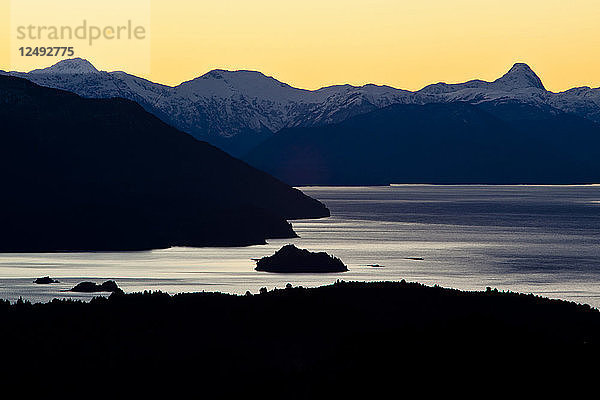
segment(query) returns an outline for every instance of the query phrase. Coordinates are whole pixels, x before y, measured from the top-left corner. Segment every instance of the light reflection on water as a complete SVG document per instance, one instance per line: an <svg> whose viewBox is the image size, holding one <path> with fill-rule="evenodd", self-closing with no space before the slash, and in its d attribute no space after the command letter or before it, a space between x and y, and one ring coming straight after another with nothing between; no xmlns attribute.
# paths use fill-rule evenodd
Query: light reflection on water
<svg viewBox="0 0 600 400"><path fill-rule="evenodd" d="M588 303L600 308L600 210L597 206L600 190L599 186L449 186L404 185L388 187L353 188L301 188L304 192L325 202L332 211L332 218L292 222L301 239L271 240L268 245L239 248L176 248L146 252L107 253L0 254L0 297L14 301L20 296L35 301L47 301L55 297L75 297L72 293L61 292L84 280L101 281L113 278L125 291L160 290L170 292L222 291L235 293L256 292L262 287L283 287L289 282L295 285L314 286L332 283L337 279L352 280L406 280L471 290L481 290L488 286ZM315 251L326 251L340 257L350 267L350 272L341 274L303 274L283 275L255 272L252 259L269 255L288 242ZM61 280L59 285L45 286L33 285L32 280L43 275ZM372 268L371 264L380 264L385 268ZM83 294L76 298L89 298L93 295Z"/></svg>

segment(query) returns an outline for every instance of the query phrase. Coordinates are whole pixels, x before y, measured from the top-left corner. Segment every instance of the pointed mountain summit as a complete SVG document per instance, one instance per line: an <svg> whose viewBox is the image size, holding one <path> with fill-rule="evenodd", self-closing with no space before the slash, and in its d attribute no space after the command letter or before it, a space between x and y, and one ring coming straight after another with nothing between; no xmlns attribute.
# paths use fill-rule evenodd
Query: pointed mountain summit
<svg viewBox="0 0 600 400"><path fill-rule="evenodd" d="M79 74L98 73L99 71L88 61L84 59L80 58L73 58L60 61L52 66L47 68L34 70L29 73L35 74L37 73L58 74Z"/></svg>
<svg viewBox="0 0 600 400"><path fill-rule="evenodd" d="M516 63L506 74L494 82L496 85L500 85L508 89L517 89L534 88L542 90L546 90L541 80L533 70L525 63Z"/></svg>

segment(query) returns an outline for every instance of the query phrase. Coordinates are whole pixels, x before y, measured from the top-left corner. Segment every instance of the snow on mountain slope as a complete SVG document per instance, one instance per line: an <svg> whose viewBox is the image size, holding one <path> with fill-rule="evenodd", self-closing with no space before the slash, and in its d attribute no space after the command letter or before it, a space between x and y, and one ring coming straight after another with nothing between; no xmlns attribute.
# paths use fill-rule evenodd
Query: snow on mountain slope
<svg viewBox="0 0 600 400"><path fill-rule="evenodd" d="M181 96L188 96L195 98L199 96L208 97L230 97L234 95L243 95L250 98L259 98L273 102L278 102L301 101L312 93L311 91L294 88L271 77L266 76L260 72L243 70L237 71L213 70L202 76L187 82L185 82L175 87L176 92Z"/></svg>
<svg viewBox="0 0 600 400"><path fill-rule="evenodd" d="M349 85L330 86L313 91L295 88L259 72L215 70L174 87L159 84L122 72L99 71L88 61L81 59L63 60L48 68L35 70L28 73L16 72L3 73L26 78L40 85L71 91L84 97L95 98L121 97L136 101L148 111L181 130L218 146L235 155L243 154L266 138L287 127L324 125L339 122L354 116L394 104L419 104L462 101L477 104L523 103L546 109L550 108L572 113L600 122L600 89L578 88L559 93L547 92L542 81L527 64L517 63L503 76L492 82L477 80L455 84L437 83L414 92L384 86L368 85L357 87Z"/></svg>
<svg viewBox="0 0 600 400"><path fill-rule="evenodd" d="M564 92L552 94L547 102L554 107L563 111L576 114L584 117L596 122L600 123L600 88L593 89L588 87L572 88Z"/></svg>
<svg viewBox="0 0 600 400"><path fill-rule="evenodd" d="M440 83L427 86L416 93L422 96L419 100L425 102L449 102L462 101L474 104L495 104L514 103L532 105L541 110L547 110L552 109L569 113L573 113L591 120L600 123L600 88L592 89L588 87L576 88L558 93L554 93L546 90L541 80L527 64L517 63L502 77L492 82L488 82L480 80L475 80L460 84L452 84Z"/></svg>
<svg viewBox="0 0 600 400"><path fill-rule="evenodd" d="M351 117L391 105L401 103L413 103L417 101L414 93L386 86L379 86L370 84L361 87L342 85L326 87L312 92L315 100L305 111L297 116L288 126L292 127L303 126L316 126L340 122Z"/></svg>
<svg viewBox="0 0 600 400"><path fill-rule="evenodd" d="M513 66L504 76L492 82L488 82L480 80L475 80L464 83L454 84L439 83L425 87L417 93L424 95L431 96L438 101L446 102L463 101L476 104L481 102L514 100L528 102L528 103L545 102L546 97L549 93L545 89L539 77L526 64L518 63Z"/></svg>
<svg viewBox="0 0 600 400"><path fill-rule="evenodd" d="M544 91L546 90L541 80L527 64L521 63L517 63L503 76L490 84L493 88L502 89L508 91L523 89L538 89Z"/></svg>
<svg viewBox="0 0 600 400"><path fill-rule="evenodd" d="M40 85L71 91L84 97L95 98L121 97L136 101L147 110L172 125L198 138L212 143L236 155L243 154L255 145L276 132L288 126L313 125L337 122L354 115L397 102L410 92L370 85L361 88L349 86L335 86L313 91L298 89L256 71L236 71L214 70L202 76L174 87L162 85L122 72L108 72L96 70L87 60L73 59L62 61L51 67L26 73L12 72L7 74L26 78Z"/></svg>
<svg viewBox="0 0 600 400"><path fill-rule="evenodd" d="M84 59L78 58L63 60L48 68L32 70L29 74L91 74L99 72L90 62Z"/></svg>

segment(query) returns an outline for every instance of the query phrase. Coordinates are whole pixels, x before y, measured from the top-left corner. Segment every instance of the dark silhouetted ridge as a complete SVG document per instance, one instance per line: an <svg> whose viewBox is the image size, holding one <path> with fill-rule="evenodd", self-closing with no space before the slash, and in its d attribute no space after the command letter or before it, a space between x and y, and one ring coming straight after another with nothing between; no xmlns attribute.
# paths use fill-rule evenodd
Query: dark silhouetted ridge
<svg viewBox="0 0 600 400"><path fill-rule="evenodd" d="M162 387L172 393L179 389L193 392L215 390L218 398L231 398L229 391L239 392L235 398L248 397L248 393L266 392L260 398L290 398L294 399L387 398L389 394L419 390L431 392L430 385L444 393L454 388L464 393L465 387L498 392L494 385L509 391L531 389L538 393L545 382L552 381L551 390L572 374L580 388L594 374L600 342L600 313L588 306L516 293L503 293L491 288L484 292L466 292L405 282L358 283L338 281L335 285L310 289L295 287L239 296L216 293L183 294L172 296L162 293L115 295L86 303L56 300L47 304L32 305L22 302L10 305L0 300L0 319L6 328L0 331L0 339L4 344L2 365L28 377L31 386L54 373L69 377L69 387L88 381L121 382L138 394L146 390L153 392ZM61 363L56 367L41 368L50 362Z"/></svg>
<svg viewBox="0 0 600 400"><path fill-rule="evenodd" d="M40 87L24 79L0 76L0 169L2 173L3 196L0 200L0 251L121 250L136 250L177 246L242 245L264 243L266 238L295 236L287 219L322 217L330 214L324 205L268 175L255 169L217 149L169 126L145 111L136 102L120 99L84 99L72 93Z"/></svg>

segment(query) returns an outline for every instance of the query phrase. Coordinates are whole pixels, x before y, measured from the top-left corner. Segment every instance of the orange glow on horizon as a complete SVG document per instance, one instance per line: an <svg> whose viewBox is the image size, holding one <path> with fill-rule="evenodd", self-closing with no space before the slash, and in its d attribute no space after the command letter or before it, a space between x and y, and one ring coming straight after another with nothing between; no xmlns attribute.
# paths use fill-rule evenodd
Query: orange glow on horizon
<svg viewBox="0 0 600 400"><path fill-rule="evenodd" d="M184 0L150 0L152 5L150 73L120 64L115 55L100 53L91 60L101 70L123 70L164 84L175 85L217 68L258 70L292 86L310 89L336 84L383 84L414 91L434 82L461 82L473 79L493 80L501 76L516 62L527 62L541 78L548 90L559 91L578 86L600 87L600 2L593 0L425 0L417 2L401 0L315 0L293 1L269 0L223 0L219 2ZM8 34L3 33L0 39L0 69L9 69ZM0 15L8 15L8 0L0 0ZM40 60L40 66L48 66L57 60ZM5 18L0 24L5 33L8 25Z"/></svg>

